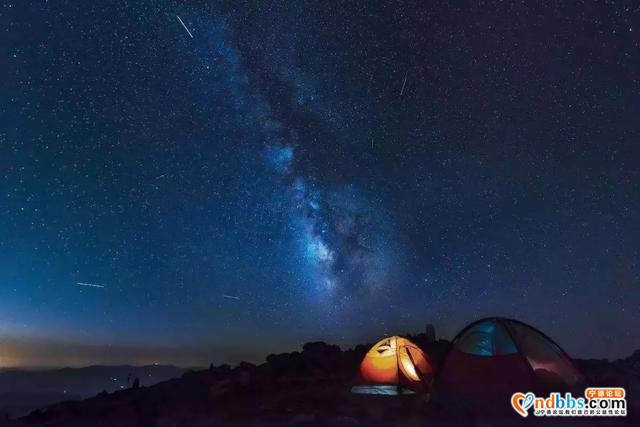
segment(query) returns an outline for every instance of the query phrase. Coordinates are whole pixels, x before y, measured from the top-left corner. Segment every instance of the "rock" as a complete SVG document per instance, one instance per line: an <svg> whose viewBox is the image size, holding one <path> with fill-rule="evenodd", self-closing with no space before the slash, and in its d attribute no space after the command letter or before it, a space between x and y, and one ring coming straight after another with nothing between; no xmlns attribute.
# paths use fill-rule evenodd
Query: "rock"
<svg viewBox="0 0 640 427"><path fill-rule="evenodd" d="M435 326L432 324L427 324L426 327L426 337L428 341L429 342L434 343L436 340L436 335Z"/></svg>

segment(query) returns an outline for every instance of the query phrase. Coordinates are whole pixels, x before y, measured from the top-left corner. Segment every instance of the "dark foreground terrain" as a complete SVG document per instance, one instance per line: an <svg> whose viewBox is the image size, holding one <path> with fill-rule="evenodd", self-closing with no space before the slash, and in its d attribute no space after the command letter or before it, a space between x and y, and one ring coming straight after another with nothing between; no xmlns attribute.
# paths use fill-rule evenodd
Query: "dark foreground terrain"
<svg viewBox="0 0 640 427"><path fill-rule="evenodd" d="M77 400L91 397L104 390L111 392L123 389L130 388L137 378L140 384L149 386L181 375L185 370L172 366L155 365L141 366L92 366L80 368L69 368L45 370L5 369L0 369L0 418L8 416L14 418L26 415L32 411L65 400Z"/></svg>
<svg viewBox="0 0 640 427"><path fill-rule="evenodd" d="M482 426L526 424L569 425L639 425L640 401L640 350L627 359L610 362L603 360L576 361L593 385L626 387L629 417L623 418L587 418L523 419L513 412L491 413L476 413L439 402L436 388L431 396L406 396L400 397L355 395L350 393L351 383L367 346L359 346L351 350L341 351L339 347L320 343L307 343L301 352L269 356L266 362L258 366L243 363L236 367L222 366L195 372L187 372L181 377L147 387L143 386L109 393L102 393L83 401L67 401L36 411L21 419L4 422L8 426L234 426L354 426L377 425L417 426L432 425L469 425ZM438 362L446 351L448 343L444 341L428 342L424 336L413 336L413 340L427 350Z"/></svg>

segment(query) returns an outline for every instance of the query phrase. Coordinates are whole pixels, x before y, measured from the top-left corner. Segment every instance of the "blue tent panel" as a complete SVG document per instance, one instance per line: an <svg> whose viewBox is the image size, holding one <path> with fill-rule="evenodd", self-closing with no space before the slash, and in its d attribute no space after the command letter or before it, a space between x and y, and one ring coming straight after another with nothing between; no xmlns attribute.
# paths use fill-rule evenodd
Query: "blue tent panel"
<svg viewBox="0 0 640 427"><path fill-rule="evenodd" d="M517 353L517 347L509 335L501 324L491 320L477 324L472 327L459 338L456 346L459 350L465 353L482 356L488 356Z"/></svg>

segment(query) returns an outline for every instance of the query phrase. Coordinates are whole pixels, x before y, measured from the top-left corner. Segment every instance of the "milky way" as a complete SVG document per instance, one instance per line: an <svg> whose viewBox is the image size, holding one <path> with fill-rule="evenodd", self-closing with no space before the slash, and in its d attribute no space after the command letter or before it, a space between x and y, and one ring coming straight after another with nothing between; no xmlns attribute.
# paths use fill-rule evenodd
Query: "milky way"
<svg viewBox="0 0 640 427"><path fill-rule="evenodd" d="M329 141L316 140L311 143L299 135L295 126L281 123L267 100L251 82L251 78L241 62L241 54L228 42L228 34L219 31L216 35L217 54L227 63L227 70L233 82L236 102L246 109L245 116L255 120L254 124L263 139L265 162L279 179L279 193L275 197L284 197L286 209L282 213L290 223L285 232L291 233L293 238L292 257L300 259L308 274L306 286L316 294L317 301L340 305L357 304L351 299L356 296L363 304L370 293L387 284L387 276L391 267L386 262L385 253L392 244L387 237L389 233L379 217L381 212L349 182L327 185L321 178L310 173L302 166L308 159L304 158L306 151L314 149L313 144L331 145ZM317 102L312 78L296 68L294 64L287 64L288 72L279 74L277 84L282 85L281 89L292 94L291 103L312 115L312 120L323 127L333 127L331 108L324 100ZM207 26L220 26L219 22Z"/></svg>

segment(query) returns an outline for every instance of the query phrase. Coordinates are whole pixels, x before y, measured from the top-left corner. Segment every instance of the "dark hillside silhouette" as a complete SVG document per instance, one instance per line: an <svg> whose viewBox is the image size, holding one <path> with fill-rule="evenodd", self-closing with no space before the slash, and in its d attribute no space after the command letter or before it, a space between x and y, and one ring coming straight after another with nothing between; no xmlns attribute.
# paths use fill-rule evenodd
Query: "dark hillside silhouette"
<svg viewBox="0 0 640 427"><path fill-rule="evenodd" d="M312 342L304 345L300 352L267 355L265 363L258 365L242 363L235 367L211 365L207 370L186 372L180 377L148 387L142 386L109 393L101 393L94 397L83 401L69 401L36 411L24 418L4 423L13 427L40 426L207 426L211 425L238 426L326 425L347 426L372 425L424 425L427 419L431 425L468 425L478 422L484 425L511 425L520 418L514 413L493 414L471 413L448 407L422 395L396 397L354 395L349 391L360 362L371 345L361 345L343 352L339 347L321 342ZM628 394L629 417L612 420L607 418L563 419L563 425L586 424L609 425L613 422L624 425L637 425L640 402L636 396L640 395L640 350L628 358L612 362L604 360L578 360L577 364L583 370L591 384L625 386ZM440 362L449 344L446 340L434 341L424 334L407 336L434 356L436 363ZM529 424L544 421L530 417Z"/></svg>

